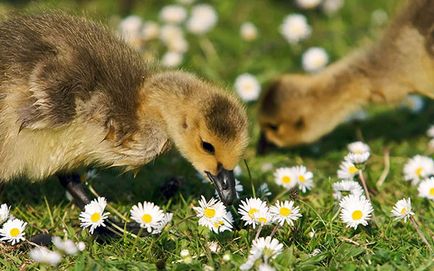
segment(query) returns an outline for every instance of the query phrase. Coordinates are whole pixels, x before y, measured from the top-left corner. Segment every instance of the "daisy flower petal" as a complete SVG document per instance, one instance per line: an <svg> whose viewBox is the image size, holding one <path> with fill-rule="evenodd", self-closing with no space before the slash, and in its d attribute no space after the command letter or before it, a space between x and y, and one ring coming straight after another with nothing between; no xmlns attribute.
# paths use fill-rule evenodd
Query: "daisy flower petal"
<svg viewBox="0 0 434 271"><path fill-rule="evenodd" d="M135 204L130 211L131 219L139 223L141 227L146 229L150 233L155 229L162 225L159 224L164 218L164 214L160 207L151 202L146 202Z"/></svg>
<svg viewBox="0 0 434 271"><path fill-rule="evenodd" d="M418 187L419 196L425 198L432 200L434 200L434 177L431 177L421 182Z"/></svg>
<svg viewBox="0 0 434 271"><path fill-rule="evenodd" d="M108 213L104 211L107 204L105 197L99 197L93 200L88 204L86 205L84 210L80 214L79 219L81 223L81 227L85 228L89 228L89 231L92 235L96 228L101 226L106 227L104 222L108 217Z"/></svg>
<svg viewBox="0 0 434 271"><path fill-rule="evenodd" d="M411 203L411 199L409 198L405 199L402 199L397 202L394 206L392 211L391 211L396 220L399 220L404 219L404 222L406 222L409 217L414 214L412 211Z"/></svg>
<svg viewBox="0 0 434 271"><path fill-rule="evenodd" d="M352 195L345 196L340 202L340 207L342 208L341 213L341 218L344 223L347 224L347 227L351 227L355 229L360 225L366 226L368 223L368 221L371 217L373 210L371 203L366 199L364 195Z"/></svg>
<svg viewBox="0 0 434 271"><path fill-rule="evenodd" d="M4 223L2 229L0 229L0 241L5 241L9 242L13 245L22 241L25 240L25 235L24 231L26 227L27 223L19 219L13 218Z"/></svg>
<svg viewBox="0 0 434 271"><path fill-rule="evenodd" d="M282 201L284 202L277 201L275 205L270 208L270 212L272 213L274 217L274 221L282 226L283 226L285 222L290 225L292 226L294 221L295 221L302 216L299 211L299 207L295 207L293 201Z"/></svg>

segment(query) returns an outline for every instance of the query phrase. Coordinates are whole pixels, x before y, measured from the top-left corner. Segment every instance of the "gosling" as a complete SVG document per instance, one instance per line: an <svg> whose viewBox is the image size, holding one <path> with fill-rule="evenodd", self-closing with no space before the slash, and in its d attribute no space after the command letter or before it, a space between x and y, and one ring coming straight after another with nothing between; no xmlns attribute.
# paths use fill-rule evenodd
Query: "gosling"
<svg viewBox="0 0 434 271"><path fill-rule="evenodd" d="M248 141L246 112L240 102L226 91L187 72L162 70L155 64L145 63L141 56L101 24L82 18L56 13L52 14L24 15L12 17L0 23L0 184L22 176L32 180L42 180L52 175L57 175L63 184L83 207L90 199L78 182L74 171L79 167L97 164L102 167L119 167L126 171L135 171L169 149L173 145L201 173L213 182L223 202L230 205L236 197L233 170L242 156Z"/></svg>
<svg viewBox="0 0 434 271"><path fill-rule="evenodd" d="M281 76L272 82L261 100L258 119L261 127L262 134L258 150L263 152L264 143L268 142L281 147L311 143L331 131L351 113L370 102L383 103L395 103L401 100L410 93L418 93L434 99L434 0L413 0L408 2L378 41L368 47L353 53L318 73L310 75L296 75L286 74Z"/></svg>

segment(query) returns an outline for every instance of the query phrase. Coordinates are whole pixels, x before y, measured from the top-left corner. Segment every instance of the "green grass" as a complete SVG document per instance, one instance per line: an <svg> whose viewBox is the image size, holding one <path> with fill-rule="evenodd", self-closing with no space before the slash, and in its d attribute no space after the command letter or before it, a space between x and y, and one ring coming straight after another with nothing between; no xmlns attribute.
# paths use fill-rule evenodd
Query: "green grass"
<svg viewBox="0 0 434 271"><path fill-rule="evenodd" d="M261 183L268 182L273 193L269 202L282 191L273 183L272 170L262 171L263 164L271 163L273 168L303 164L315 173L315 188L310 192L295 197L303 215L293 229L285 228L278 231L276 236L285 246L285 250L273 263L278 270L329 270L433 270L433 258L410 224L397 223L389 216L393 203L404 197L411 197L418 220L427 236L434 236L434 203L417 197L417 190L402 179L402 168L407 159L416 154L428 155L425 131L434 118L434 103L427 101L424 110L417 114L384 106L368 107L369 119L363 122L343 125L314 145L292 149L273 150L265 156L255 156L258 127L255 122L256 104L249 104L251 143L245 155L253 177L251 181L243 164L241 180L244 186L244 197L252 195L251 186L258 188ZM198 226L192 208L202 194L209 198L215 193L210 185L202 184L192 167L174 150L143 168L136 178L111 170L100 170L98 178L91 183L120 212L128 216L130 207L140 201L152 201L174 214L173 222L161 235L139 239L124 236L99 245L86 231L82 231L78 220L79 210L65 198L63 189L55 179L33 184L23 181L6 184L0 195L0 202L12 205L12 215L29 222L27 236L45 231L55 235L84 241L88 248L77 256L67 256L58 268L72 270L153 270L165 267L170 270L202 270L205 264L217 270L234 270L246 260L255 231L248 228L218 235ZM265 86L268 81L282 72L300 72L301 53L310 46L325 47L333 62L377 35L382 28L372 23L371 12L383 8L390 16L396 8L398 1L389 0L377 1L348 0L341 11L329 17L318 11L300 11L288 0L211 1L219 13L219 25L201 41L189 34L190 49L182 67L230 88L237 75L246 72L254 73ZM346 143L362 138L370 145L373 153L366 170L369 187L373 189L372 197L378 226L360 227L356 230L348 229L336 216L337 208L332 196L331 184L336 180L336 169L346 153ZM103 0L94 0L79 6L73 1L52 1L25 3L15 6L0 4L1 10L14 8L32 10L60 8L72 11L82 10L89 16L106 20L119 12L118 7ZM277 31L284 16L293 12L300 12L306 15L313 28L312 38L296 46L289 46ZM30 261L24 248L20 249L0 244L0 270L40 270L41 266ZM133 12L149 19L158 19L158 9L164 4L155 1L139 1ZM259 39L250 43L242 42L239 37L239 25L244 21L253 21L259 29ZM178 192L169 199L162 196L160 188L172 176L183 176L183 181ZM384 168L383 153L386 148L390 150L391 164L390 172L383 186L379 187L375 185ZM191 264L180 263L179 252L187 248L194 257ZM210 241L216 241L223 247L218 254L212 254L206 244ZM154 42L150 47L153 53L163 53L162 46ZM217 54L205 50L201 44L210 41ZM224 253L230 253L233 259L228 262L222 260ZM309 257L314 249L321 249L320 255ZM262 236L269 234L272 228L264 228ZM312 230L316 234L310 237Z"/></svg>

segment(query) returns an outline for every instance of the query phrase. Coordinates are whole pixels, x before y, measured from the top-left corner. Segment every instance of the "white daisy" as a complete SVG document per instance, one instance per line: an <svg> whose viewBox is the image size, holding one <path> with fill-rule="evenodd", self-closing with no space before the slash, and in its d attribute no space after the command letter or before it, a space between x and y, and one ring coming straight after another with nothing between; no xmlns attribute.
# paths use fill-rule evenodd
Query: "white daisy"
<svg viewBox="0 0 434 271"><path fill-rule="evenodd" d="M86 247L86 244L83 242L81 241L76 244L78 249L80 250L78 251L84 251Z"/></svg>
<svg viewBox="0 0 434 271"><path fill-rule="evenodd" d="M404 179L407 181L411 181L413 185L416 185L422 180L429 176L434 174L434 160L429 157L425 156L417 155L408 160L404 167Z"/></svg>
<svg viewBox="0 0 434 271"><path fill-rule="evenodd" d="M146 41L152 40L158 38L160 35L160 27L158 23L151 21L145 21L142 28L141 33L142 38Z"/></svg>
<svg viewBox="0 0 434 271"><path fill-rule="evenodd" d="M152 232L152 231L160 226L160 222L164 219L164 214L160 207L151 202L146 202L135 204L130 211L131 219L139 223L141 227L145 228L148 232Z"/></svg>
<svg viewBox="0 0 434 271"><path fill-rule="evenodd" d="M427 136L433 138L434 138L434 125L431 125L429 129L427 131Z"/></svg>
<svg viewBox="0 0 434 271"><path fill-rule="evenodd" d="M242 217L241 218L245 223L245 225L252 225L254 229L255 227L258 223L257 217L258 213L259 213L263 214L268 212L268 208L265 202L260 199L256 198L250 198L243 201L241 201L241 203L239 207L238 212Z"/></svg>
<svg viewBox="0 0 434 271"><path fill-rule="evenodd" d="M247 260L245 263L240 266L240 270L245 271L243 270L248 270L252 269L258 259L259 260L262 256L262 251L260 250L255 250L251 249Z"/></svg>
<svg viewBox="0 0 434 271"><path fill-rule="evenodd" d="M412 213L411 200L410 198L404 199L406 198L399 200L394 206L392 211L391 211L396 220L404 219L404 222L406 222L409 217L415 214L414 213L413 211Z"/></svg>
<svg viewBox="0 0 434 271"><path fill-rule="evenodd" d="M118 29L118 31L122 38L129 44L136 49L138 49L141 47L142 43L141 31L142 27L142 19L138 16L132 15L123 19L120 23Z"/></svg>
<svg viewBox="0 0 434 271"><path fill-rule="evenodd" d="M320 4L322 0L296 0L297 5L301 8L306 9L311 9L315 8Z"/></svg>
<svg viewBox="0 0 434 271"><path fill-rule="evenodd" d="M297 185L297 182L295 173L294 168L291 168L285 167L283 168L278 168L274 173L275 182L279 185L280 185L287 189L291 189Z"/></svg>
<svg viewBox="0 0 434 271"><path fill-rule="evenodd" d="M9 212L10 208L7 204L2 204L0 207L0 225L7 220L9 216Z"/></svg>
<svg viewBox="0 0 434 271"><path fill-rule="evenodd" d="M179 66L182 63L183 59L183 54L178 52L175 52L169 51L165 53L162 58L161 63L163 66L171 68Z"/></svg>
<svg viewBox="0 0 434 271"><path fill-rule="evenodd" d="M173 52L184 53L187 51L189 46L187 41L186 40L182 35L181 37L174 39L172 39L166 43L168 50Z"/></svg>
<svg viewBox="0 0 434 271"><path fill-rule="evenodd" d="M212 198L207 202L204 196L201 196L201 200L199 200L199 207L193 207L193 209L197 214L199 218L199 225L201 225L213 229L213 227L218 229L220 227L215 227L215 223L221 224L221 220L226 214L226 209L223 203L219 201L214 198ZM223 223L224 225L224 220Z"/></svg>
<svg viewBox="0 0 434 271"><path fill-rule="evenodd" d="M298 186L303 193L309 190L313 187L313 173L307 170L308 169L304 166L295 166L294 169L294 174L296 178Z"/></svg>
<svg viewBox="0 0 434 271"><path fill-rule="evenodd" d="M221 249L221 247L218 242L214 241L211 241L207 243L207 245L209 249L212 253L219 253Z"/></svg>
<svg viewBox="0 0 434 271"><path fill-rule="evenodd" d="M179 26L175 25L163 25L160 29L159 33L159 37L166 45L170 43L171 43L172 40L175 40L184 38L184 34L182 29Z"/></svg>
<svg viewBox="0 0 434 271"><path fill-rule="evenodd" d="M162 21L171 24L178 24L182 22L186 19L187 15L187 11L186 10L183 6L177 5L167 5L161 9L159 16Z"/></svg>
<svg viewBox="0 0 434 271"><path fill-rule="evenodd" d="M252 242L252 247L250 253L254 254L258 251L260 251L266 262L269 258L275 259L278 255L282 253L283 249L283 244L281 244L278 240L271 237L272 236L266 236L268 237L263 237L256 239Z"/></svg>
<svg viewBox="0 0 434 271"><path fill-rule="evenodd" d="M192 8L191 12L191 16L187 22L186 25L187 28L191 33L200 35L206 33L212 29L216 25L218 18L217 12L215 10L211 5L207 4L198 4Z"/></svg>
<svg viewBox="0 0 434 271"><path fill-rule="evenodd" d="M262 209L255 213L255 218L258 224L262 226L268 225L272 223L274 218L272 214L269 210L268 208L266 209Z"/></svg>
<svg viewBox="0 0 434 271"><path fill-rule="evenodd" d="M258 32L256 26L251 22L244 22L240 27L240 34L242 39L246 41L252 41L256 39L258 35Z"/></svg>
<svg viewBox="0 0 434 271"><path fill-rule="evenodd" d="M353 180L355 175L357 175L358 171L359 171L355 165L352 162L344 160L340 165L338 170L337 173L339 179L348 180Z"/></svg>
<svg viewBox="0 0 434 271"><path fill-rule="evenodd" d="M236 79L234 84L236 93L238 94L243 101L248 102L257 100L260 94L261 88L260 84L254 76L248 73L244 73L244 74L239 75Z"/></svg>
<svg viewBox="0 0 434 271"><path fill-rule="evenodd" d="M56 266L61 262L62 258L61 254L57 252L52 251L45 247L42 246L31 249L29 253L30 258L34 261L40 263L48 264L52 266Z"/></svg>
<svg viewBox="0 0 434 271"><path fill-rule="evenodd" d="M331 15L335 13L342 8L344 4L344 0L324 0L322 4L322 9L327 15Z"/></svg>
<svg viewBox="0 0 434 271"><path fill-rule="evenodd" d="M81 223L81 227L86 228L90 227L89 231L92 235L96 228L101 226L106 227L104 222L108 217L109 213L105 212L104 211L107 204L105 197L99 197L93 200L85 206L85 210L80 213L79 219Z"/></svg>
<svg viewBox="0 0 434 271"><path fill-rule="evenodd" d="M419 196L425 198L432 200L434 200L434 177L431 177L420 182L419 186L418 187Z"/></svg>
<svg viewBox="0 0 434 271"><path fill-rule="evenodd" d="M157 234L161 233L164 228L165 228L167 224L171 222L173 218L173 214L171 213L165 213L163 219L162 219L155 225L153 229L152 234Z"/></svg>
<svg viewBox="0 0 434 271"><path fill-rule="evenodd" d="M388 15L386 11L382 9L377 9L373 11L371 15L371 20L373 24L380 26L386 23L388 19Z"/></svg>
<svg viewBox="0 0 434 271"><path fill-rule="evenodd" d="M302 58L302 65L304 70L308 72L317 72L322 69L326 66L329 60L328 54L327 53L323 48L317 47L312 47L303 53Z"/></svg>
<svg viewBox="0 0 434 271"><path fill-rule="evenodd" d="M370 151L370 147L366 144L360 141L355 141L357 142L353 142L347 145L349 152L358 154L367 153L365 152L369 153Z"/></svg>
<svg viewBox="0 0 434 271"><path fill-rule="evenodd" d="M60 237L56 236L52 238L52 242L53 244L57 249L62 251L69 255L75 255L77 254L79 250L77 246L73 241L68 239L66 240L62 240Z"/></svg>
<svg viewBox="0 0 434 271"><path fill-rule="evenodd" d="M188 249L182 249L180 252L180 256L184 258L190 256L190 253Z"/></svg>
<svg viewBox="0 0 434 271"><path fill-rule="evenodd" d="M371 203L368 201L364 195L355 195L351 194L343 198L340 202L340 207L342 208L341 213L341 218L343 222L347 224L347 227L353 227L355 230L360 224L365 226L368 224L368 220L371 218L371 214L373 210Z"/></svg>
<svg viewBox="0 0 434 271"><path fill-rule="evenodd" d="M344 160L349 161L354 164L357 165L363 164L364 163L368 160L370 156L370 152L356 153L354 153L350 152L349 154L345 156Z"/></svg>
<svg viewBox="0 0 434 271"><path fill-rule="evenodd" d="M290 44L294 44L309 37L312 31L311 28L307 22L306 17L300 14L291 14L286 17L280 27L280 32L284 37Z"/></svg>
<svg viewBox="0 0 434 271"><path fill-rule="evenodd" d="M3 226L0 230L0 241L5 241L9 242L13 245L22 241L25 240L25 235L24 231L26 227L27 223L19 219L13 218L3 224Z"/></svg>
<svg viewBox="0 0 434 271"><path fill-rule="evenodd" d="M299 207L295 207L293 201L285 201L281 202L277 201L275 205L271 207L270 206L270 211L273 215L274 217L274 221L282 226L283 226L285 222L292 226L294 221L295 221L302 216L299 211Z"/></svg>
<svg viewBox="0 0 434 271"><path fill-rule="evenodd" d="M218 233L226 231L231 231L233 228L233 218L231 213L230 212L226 212L223 216L217 217L214 219L212 224L211 227L209 227L213 232Z"/></svg>
<svg viewBox="0 0 434 271"><path fill-rule="evenodd" d="M357 182L350 180L342 180L344 181L337 182L333 184L333 191L334 191L333 195L335 199L339 200L343 197L342 192L347 192L350 194L359 195L363 195L364 191L361 185Z"/></svg>

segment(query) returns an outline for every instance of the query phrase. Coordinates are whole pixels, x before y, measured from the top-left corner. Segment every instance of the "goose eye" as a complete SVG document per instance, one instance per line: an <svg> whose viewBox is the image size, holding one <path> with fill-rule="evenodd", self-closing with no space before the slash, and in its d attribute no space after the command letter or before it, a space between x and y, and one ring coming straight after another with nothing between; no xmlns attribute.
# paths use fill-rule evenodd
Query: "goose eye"
<svg viewBox="0 0 434 271"><path fill-rule="evenodd" d="M213 145L207 142L203 141L202 142L202 148L207 152L210 154L214 154L215 153L215 149Z"/></svg>
<svg viewBox="0 0 434 271"><path fill-rule="evenodd" d="M294 124L294 126L296 129L300 129L304 128L305 124L304 120L301 116Z"/></svg>
<svg viewBox="0 0 434 271"><path fill-rule="evenodd" d="M270 130L277 131L279 126L277 124L273 124L269 123L268 125L267 123L267 126Z"/></svg>

